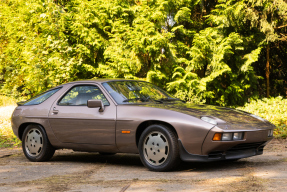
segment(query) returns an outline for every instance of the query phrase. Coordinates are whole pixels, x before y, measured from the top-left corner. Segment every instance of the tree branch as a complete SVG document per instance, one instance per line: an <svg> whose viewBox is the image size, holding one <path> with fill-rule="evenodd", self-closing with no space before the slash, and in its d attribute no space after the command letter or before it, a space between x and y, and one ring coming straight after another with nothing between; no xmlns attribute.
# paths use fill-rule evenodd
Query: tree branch
<svg viewBox="0 0 287 192"><path fill-rule="evenodd" d="M287 36L283 35L285 34L280 33L280 35L283 37L281 38L280 38L283 42L284 40L287 41Z"/></svg>
<svg viewBox="0 0 287 192"><path fill-rule="evenodd" d="M276 27L275 28L275 29L279 29L282 28L287 27L287 24L282 26Z"/></svg>

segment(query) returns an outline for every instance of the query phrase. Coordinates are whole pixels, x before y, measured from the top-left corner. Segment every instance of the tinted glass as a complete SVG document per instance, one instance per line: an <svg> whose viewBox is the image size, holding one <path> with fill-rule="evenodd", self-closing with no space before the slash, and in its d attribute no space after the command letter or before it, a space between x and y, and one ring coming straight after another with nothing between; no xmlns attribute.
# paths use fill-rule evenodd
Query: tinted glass
<svg viewBox="0 0 287 192"><path fill-rule="evenodd" d="M161 101L159 102L168 101L174 101L179 99L175 98L166 92L152 84L146 82L136 81L113 81L111 82L103 83L103 85L118 104L137 103L146 102L150 102Z"/></svg>
<svg viewBox="0 0 287 192"><path fill-rule="evenodd" d="M62 88L56 88L58 89L54 89L43 93L38 96L35 97L31 99L22 105L37 105L43 102L53 95L55 93L60 89Z"/></svg>
<svg viewBox="0 0 287 192"><path fill-rule="evenodd" d="M77 86L72 88L61 100L59 103L59 105L70 106L86 106L88 100L95 99L102 100L103 104L105 105L109 105L109 103L101 91L97 86L83 85L79 86Z"/></svg>

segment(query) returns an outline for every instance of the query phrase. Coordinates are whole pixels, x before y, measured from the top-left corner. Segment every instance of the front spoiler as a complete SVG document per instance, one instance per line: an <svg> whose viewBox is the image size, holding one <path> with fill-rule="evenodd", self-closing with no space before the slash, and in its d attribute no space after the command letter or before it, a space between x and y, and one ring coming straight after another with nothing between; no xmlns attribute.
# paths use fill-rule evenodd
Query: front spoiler
<svg viewBox="0 0 287 192"><path fill-rule="evenodd" d="M239 159L263 154L263 149L265 145L271 141L271 140L264 142L259 147L255 148L241 150L231 151L223 151L213 152L208 155L202 155L190 154L184 147L180 139L179 138L178 143L180 155L181 160L187 162L208 162L224 160Z"/></svg>

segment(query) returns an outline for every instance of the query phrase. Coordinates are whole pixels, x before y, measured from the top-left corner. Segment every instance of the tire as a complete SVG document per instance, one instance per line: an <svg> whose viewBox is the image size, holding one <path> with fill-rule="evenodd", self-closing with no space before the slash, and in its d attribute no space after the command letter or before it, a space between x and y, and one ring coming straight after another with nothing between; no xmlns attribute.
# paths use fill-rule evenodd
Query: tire
<svg viewBox="0 0 287 192"><path fill-rule="evenodd" d="M240 160L240 158L236 159L225 159L226 162L234 162Z"/></svg>
<svg viewBox="0 0 287 192"><path fill-rule="evenodd" d="M152 171L169 171L175 168L179 165L180 161L179 151L177 137L175 133L169 128L163 125L155 124L151 125L144 130L140 137L138 148L139 150L140 158L145 167Z"/></svg>
<svg viewBox="0 0 287 192"><path fill-rule="evenodd" d="M24 131L22 138L22 148L25 155L27 159L33 162L36 162L47 161L52 158L55 152L55 150L49 141L46 133L44 129L44 128L39 125L33 124L29 125L28 125Z"/></svg>
<svg viewBox="0 0 287 192"><path fill-rule="evenodd" d="M99 152L100 155L115 155L117 153L111 153L103 152Z"/></svg>

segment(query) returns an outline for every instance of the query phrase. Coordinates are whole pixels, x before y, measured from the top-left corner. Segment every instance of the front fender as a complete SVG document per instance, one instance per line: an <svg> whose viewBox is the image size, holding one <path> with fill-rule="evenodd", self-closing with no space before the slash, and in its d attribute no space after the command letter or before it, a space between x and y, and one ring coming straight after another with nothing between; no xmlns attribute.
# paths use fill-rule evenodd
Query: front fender
<svg viewBox="0 0 287 192"><path fill-rule="evenodd" d="M185 148L189 153L196 154L201 154L201 150L202 144L206 136L210 129L214 126L199 119L190 115L185 114L177 111L173 111L166 109L136 105L118 105L117 108L116 136L116 141L118 149L122 152L126 152L137 153L138 151L136 143L136 133L137 129L142 122L147 121L155 121L164 122L172 126L176 130L178 137L181 141ZM125 130L130 131L130 134L124 134L121 132Z"/></svg>

